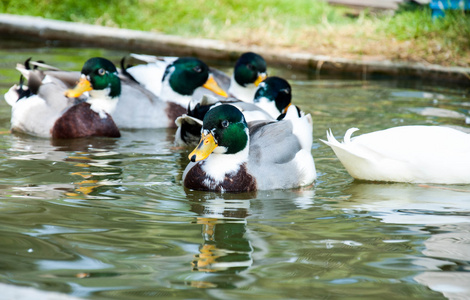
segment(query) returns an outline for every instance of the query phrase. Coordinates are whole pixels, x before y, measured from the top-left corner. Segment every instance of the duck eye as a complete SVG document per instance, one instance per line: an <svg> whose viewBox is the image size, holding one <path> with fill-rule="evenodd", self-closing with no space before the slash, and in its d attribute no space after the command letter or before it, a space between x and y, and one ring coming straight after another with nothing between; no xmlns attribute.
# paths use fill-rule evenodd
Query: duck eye
<svg viewBox="0 0 470 300"><path fill-rule="evenodd" d="M255 69L255 66L251 64L247 64L247 68L252 71L256 70Z"/></svg>
<svg viewBox="0 0 470 300"><path fill-rule="evenodd" d="M202 68L199 66L195 66L193 69L195 72L200 73L202 72Z"/></svg>
<svg viewBox="0 0 470 300"><path fill-rule="evenodd" d="M227 120L223 120L221 123L221 124L223 128L227 128L229 125L229 121Z"/></svg>
<svg viewBox="0 0 470 300"><path fill-rule="evenodd" d="M102 68L99 68L101 69L97 69L99 70L97 71L100 76L101 76L105 75L106 71Z"/></svg>

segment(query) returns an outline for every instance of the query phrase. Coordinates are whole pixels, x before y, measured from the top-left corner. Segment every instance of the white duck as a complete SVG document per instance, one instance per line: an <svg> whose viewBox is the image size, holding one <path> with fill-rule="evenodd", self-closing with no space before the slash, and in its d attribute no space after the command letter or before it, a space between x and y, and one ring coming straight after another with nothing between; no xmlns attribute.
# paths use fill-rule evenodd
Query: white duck
<svg viewBox="0 0 470 300"><path fill-rule="evenodd" d="M334 137L331 131L327 132L327 141L322 141L331 147L350 175L358 180L421 183L452 184L470 184L470 135L452 128L440 126L401 126L362 135L351 139L351 134L359 129L355 128L348 129L341 144Z"/></svg>

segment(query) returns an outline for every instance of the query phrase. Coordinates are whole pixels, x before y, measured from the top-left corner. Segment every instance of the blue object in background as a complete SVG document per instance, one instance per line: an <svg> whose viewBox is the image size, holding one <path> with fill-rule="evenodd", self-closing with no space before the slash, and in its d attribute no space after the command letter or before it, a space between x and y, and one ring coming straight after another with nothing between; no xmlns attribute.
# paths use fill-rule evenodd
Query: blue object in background
<svg viewBox="0 0 470 300"><path fill-rule="evenodd" d="M444 17L445 15L445 10L448 9L456 9L469 10L470 8L470 0L431 0L430 5L430 6L432 10L432 16L433 18Z"/></svg>

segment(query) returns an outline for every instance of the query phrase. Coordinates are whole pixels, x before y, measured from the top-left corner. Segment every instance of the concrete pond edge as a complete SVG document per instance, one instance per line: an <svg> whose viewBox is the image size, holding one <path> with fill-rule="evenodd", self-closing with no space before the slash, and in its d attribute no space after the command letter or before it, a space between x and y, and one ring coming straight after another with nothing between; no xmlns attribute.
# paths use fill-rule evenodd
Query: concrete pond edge
<svg viewBox="0 0 470 300"><path fill-rule="evenodd" d="M448 67L432 64L401 62L386 60L357 60L319 55L302 52L293 52L285 50L277 51L256 46L250 47L215 40L195 38L189 38L135 30L123 29L47 19L40 17L0 14L0 40L7 38L20 40L41 41L51 44L58 42L62 45L89 46L125 50L138 53L155 53L179 56L195 56L205 59L236 60L241 53L251 51L259 53L264 57L268 64L302 70L314 71L317 75L326 74L354 74L366 78L372 75L386 75L396 77L414 77L418 78L462 83L466 85L470 84L470 68L462 67Z"/></svg>

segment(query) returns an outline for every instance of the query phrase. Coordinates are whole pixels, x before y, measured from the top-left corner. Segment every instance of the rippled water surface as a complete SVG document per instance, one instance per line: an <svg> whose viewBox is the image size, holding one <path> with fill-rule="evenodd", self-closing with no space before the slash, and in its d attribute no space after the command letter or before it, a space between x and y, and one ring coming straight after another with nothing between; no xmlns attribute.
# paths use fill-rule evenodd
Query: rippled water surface
<svg viewBox="0 0 470 300"><path fill-rule="evenodd" d="M462 299L470 294L470 185L457 186L365 183L353 181L329 148L320 142L329 127L339 139L349 127L358 127L362 133L405 124L445 124L470 129L465 120L470 104L470 87L448 87L425 82L374 80L328 79L272 67L269 74L287 77L293 87L295 103L312 114L314 123L314 143L312 151L319 177L314 187L299 190L265 191L254 194L223 194L185 191L180 180L187 161L188 150L173 147L174 129L123 131L120 139L93 138L59 142L8 133L10 108L0 97L0 282L58 292L91 299L152 299L156 297L190 299L283 299L287 298L346 299ZM66 70L79 70L86 59L92 56L105 56L117 63L125 53L96 49L31 48L12 44L0 51L0 91L2 95L20 77L14 65L31 56ZM231 72L228 64L221 69Z"/></svg>

